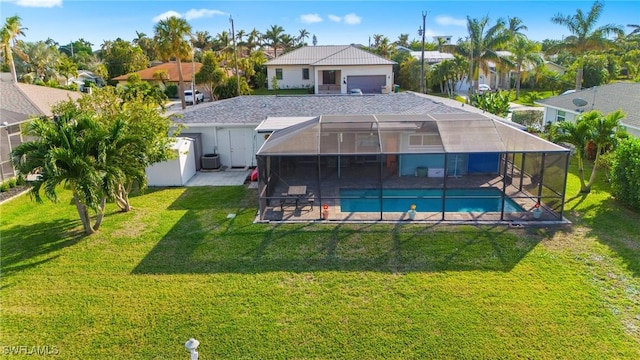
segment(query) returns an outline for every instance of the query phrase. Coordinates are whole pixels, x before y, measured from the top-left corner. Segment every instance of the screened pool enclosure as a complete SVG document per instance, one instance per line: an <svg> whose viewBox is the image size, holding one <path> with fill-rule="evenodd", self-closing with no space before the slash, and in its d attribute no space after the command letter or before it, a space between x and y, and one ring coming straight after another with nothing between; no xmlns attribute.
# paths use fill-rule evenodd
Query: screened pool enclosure
<svg viewBox="0 0 640 360"><path fill-rule="evenodd" d="M364 115L322 116L301 122L270 134L257 154L259 181L259 220L264 221L299 221L322 220L353 221L409 220L418 221L562 221L569 154L568 150L503 122L472 113L451 113L422 115Z"/></svg>

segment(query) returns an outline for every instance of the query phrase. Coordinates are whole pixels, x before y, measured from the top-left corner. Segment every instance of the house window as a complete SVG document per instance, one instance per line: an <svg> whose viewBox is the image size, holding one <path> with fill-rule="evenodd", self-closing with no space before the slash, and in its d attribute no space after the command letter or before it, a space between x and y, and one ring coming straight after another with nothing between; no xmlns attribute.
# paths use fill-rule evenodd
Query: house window
<svg viewBox="0 0 640 360"><path fill-rule="evenodd" d="M303 68L302 71L302 76L303 80L309 80L309 69L307 68Z"/></svg>
<svg viewBox="0 0 640 360"><path fill-rule="evenodd" d="M431 133L433 134L429 134L411 135L409 137L409 147L417 147L434 146L438 146L442 145L442 143L439 134Z"/></svg>
<svg viewBox="0 0 640 360"><path fill-rule="evenodd" d="M336 71L334 70L326 70L328 71L323 71L323 84L337 84L336 79Z"/></svg>
<svg viewBox="0 0 640 360"><path fill-rule="evenodd" d="M565 121L566 117L566 112L564 111L558 110L557 113L556 120L557 122L561 122Z"/></svg>
<svg viewBox="0 0 640 360"><path fill-rule="evenodd" d="M276 79L278 80L282 80L283 78L283 69L281 68L277 68L275 69L276 71Z"/></svg>

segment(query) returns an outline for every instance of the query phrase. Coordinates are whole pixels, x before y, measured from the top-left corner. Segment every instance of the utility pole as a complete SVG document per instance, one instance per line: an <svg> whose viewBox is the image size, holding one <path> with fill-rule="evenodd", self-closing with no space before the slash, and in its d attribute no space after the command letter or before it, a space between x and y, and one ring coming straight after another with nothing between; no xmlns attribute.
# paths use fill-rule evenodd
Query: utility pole
<svg viewBox="0 0 640 360"><path fill-rule="evenodd" d="M237 51L236 44L234 27L234 23L232 18L231 15L229 19L231 24L232 42L233 40L234 55L235 71L237 83L237 96L240 96L240 85L238 67Z"/></svg>
<svg viewBox="0 0 640 360"><path fill-rule="evenodd" d="M424 70L424 51L425 47L426 19L426 12L422 12L422 26L418 31L419 35L422 37L421 56L421 74L420 85L421 93L426 93L425 75Z"/></svg>

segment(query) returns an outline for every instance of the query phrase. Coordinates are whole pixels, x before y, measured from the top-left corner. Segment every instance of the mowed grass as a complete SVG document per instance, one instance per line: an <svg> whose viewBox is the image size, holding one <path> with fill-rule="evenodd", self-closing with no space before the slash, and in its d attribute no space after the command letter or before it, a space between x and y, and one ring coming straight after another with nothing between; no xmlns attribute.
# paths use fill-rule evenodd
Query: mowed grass
<svg viewBox="0 0 640 360"><path fill-rule="evenodd" d="M575 359L640 358L640 215L617 206L606 190L607 184L602 182L586 197L578 196L577 179L573 174L569 180L567 215L575 224L564 227L512 229L502 226L484 227L404 224L297 224L287 225L253 224L257 208L256 193L243 187L153 189L131 199L136 210L123 215L112 206L99 233L85 238L68 192L62 192L59 204L35 204L26 195L1 206L2 294L0 343L4 346L55 346L61 358L172 359L189 357L183 344L192 336L200 341L200 359L225 358L319 358L370 359L442 358L459 359L498 358Z"/></svg>

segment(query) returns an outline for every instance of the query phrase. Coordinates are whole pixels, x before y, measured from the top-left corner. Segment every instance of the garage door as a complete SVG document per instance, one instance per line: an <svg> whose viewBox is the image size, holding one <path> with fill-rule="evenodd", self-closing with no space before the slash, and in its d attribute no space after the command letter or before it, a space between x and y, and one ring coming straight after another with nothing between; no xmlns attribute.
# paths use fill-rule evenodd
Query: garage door
<svg viewBox="0 0 640 360"><path fill-rule="evenodd" d="M381 93L382 87L386 85L385 75L373 75L369 76L347 76L347 91L354 89L361 89L363 93L368 94L377 94Z"/></svg>

